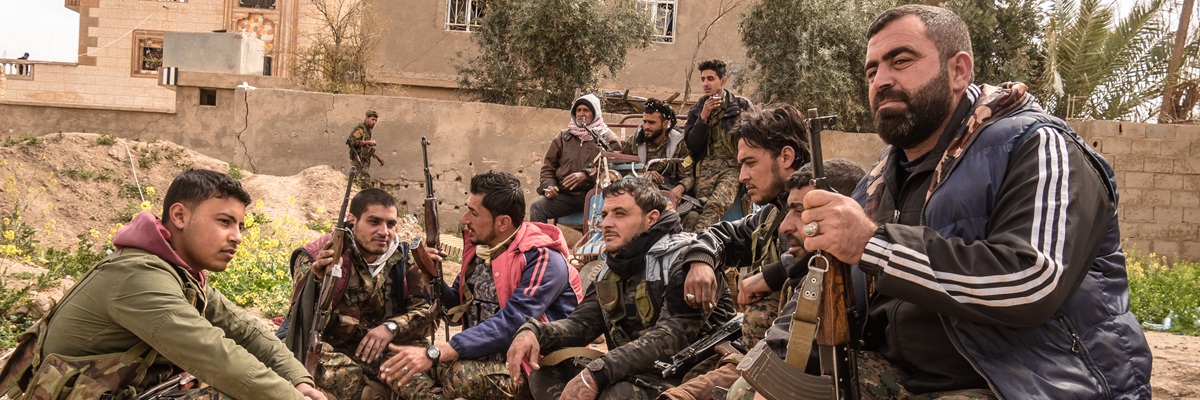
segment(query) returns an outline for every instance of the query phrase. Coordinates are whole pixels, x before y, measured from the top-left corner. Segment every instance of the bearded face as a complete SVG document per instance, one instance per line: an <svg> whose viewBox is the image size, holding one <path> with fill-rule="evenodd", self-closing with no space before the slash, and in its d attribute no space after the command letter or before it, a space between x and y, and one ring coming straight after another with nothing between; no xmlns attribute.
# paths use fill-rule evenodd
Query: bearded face
<svg viewBox="0 0 1200 400"><path fill-rule="evenodd" d="M945 119L952 102L948 71L943 65L938 75L923 86L911 92L894 86L878 91L871 102L876 130L881 139L886 143L904 149L912 148L928 139ZM885 100L893 100L902 102L907 106L900 108L894 107L879 109L879 103Z"/></svg>

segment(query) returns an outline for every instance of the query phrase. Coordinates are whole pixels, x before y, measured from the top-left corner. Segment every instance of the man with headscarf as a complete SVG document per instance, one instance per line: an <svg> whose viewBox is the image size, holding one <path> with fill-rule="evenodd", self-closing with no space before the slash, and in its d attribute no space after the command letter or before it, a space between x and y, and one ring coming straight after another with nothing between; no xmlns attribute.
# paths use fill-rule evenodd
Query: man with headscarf
<svg viewBox="0 0 1200 400"><path fill-rule="evenodd" d="M538 192L544 196L530 206L529 221L544 223L553 218L558 218L583 211L586 194L595 184L592 162L606 144L613 151L620 151L620 140L604 121L601 111L600 99L591 93L576 99L571 109L571 119L567 128L559 132L552 141L546 153L541 171ZM604 145L598 144L597 139L604 141Z"/></svg>

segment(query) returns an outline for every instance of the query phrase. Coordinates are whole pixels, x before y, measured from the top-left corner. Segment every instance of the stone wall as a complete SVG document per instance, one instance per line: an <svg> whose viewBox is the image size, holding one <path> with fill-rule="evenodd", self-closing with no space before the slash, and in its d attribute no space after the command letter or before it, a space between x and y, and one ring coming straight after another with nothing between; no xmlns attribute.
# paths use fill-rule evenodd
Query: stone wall
<svg viewBox="0 0 1200 400"><path fill-rule="evenodd" d="M24 106L0 104L0 140L23 135L71 131L103 132L142 141L168 140L257 173L291 175L313 165L331 165L344 169L348 161L344 139L369 108L381 113L375 134L380 143L379 154L388 164L372 167L372 175L394 185L406 211L416 212L424 195L420 137L431 139L430 160L443 217L456 221L472 174L493 169L517 174L531 202L548 140L567 123L566 111L559 110L395 97L338 95L278 89L219 90L216 106L198 106L198 87L179 87L175 114ZM1131 248L1200 260L1200 126L1142 124L1101 121L1071 121L1073 127L1115 165L1121 197L1122 234ZM883 146L874 134L828 132L824 144L827 157L846 157L869 168ZM607 115L606 121L620 121L619 115ZM453 221L443 225L451 230Z"/></svg>
<svg viewBox="0 0 1200 400"><path fill-rule="evenodd" d="M1200 125L1139 124L1110 121L1075 121L1071 124L1112 163L1117 176L1120 196L1119 214L1121 219L1122 236L1127 239L1126 246L1142 252L1153 252L1163 255L1178 255L1184 259L1200 260Z"/></svg>

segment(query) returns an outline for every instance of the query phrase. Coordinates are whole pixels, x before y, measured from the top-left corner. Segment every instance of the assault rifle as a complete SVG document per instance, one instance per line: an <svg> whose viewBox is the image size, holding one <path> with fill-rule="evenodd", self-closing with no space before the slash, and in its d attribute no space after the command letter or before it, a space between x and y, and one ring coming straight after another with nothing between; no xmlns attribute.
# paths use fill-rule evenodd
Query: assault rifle
<svg viewBox="0 0 1200 400"><path fill-rule="evenodd" d="M791 334L788 345L786 363L762 342L748 353L738 369L755 390L770 400L808 398L859 399L856 359L858 350L857 339L851 337L850 321L853 289L849 286L852 281L850 268L834 258L827 257L819 250L813 254L808 264L809 271L798 291L796 312L792 316ZM837 121L835 116L819 116L816 109L808 109L808 118L813 170L812 186L817 189L831 190L823 171L820 132ZM815 330L821 376L804 375L812 345Z"/></svg>
<svg viewBox="0 0 1200 400"><path fill-rule="evenodd" d="M431 344L436 342L436 321L444 318L444 310L442 306L443 291L446 286L443 277L441 263L433 260L429 255L426 248L440 249L439 226L437 203L433 186L433 179L430 171L427 148L432 143L422 136L422 146L426 192L423 206L424 210L425 238L410 250L419 267L431 278L429 294L431 298L431 314L434 319L434 325L430 332ZM448 323L443 323L445 338L449 340L449 330Z"/></svg>
<svg viewBox="0 0 1200 400"><path fill-rule="evenodd" d="M671 362L655 361L655 367L661 370L663 378L673 376L681 369L709 356L717 345L731 339L736 335L741 333L745 314L739 313L708 335L699 339L673 356Z"/></svg>
<svg viewBox="0 0 1200 400"><path fill-rule="evenodd" d="M314 318L309 334L304 364L307 371L315 376L317 364L322 354L322 332L330 321L334 300L334 293L343 273L341 262L346 238L349 233L349 227L346 219L350 199L350 195L357 171L352 165L348 177L348 181L339 214L337 226L333 230L330 245L334 259L333 263L327 267L327 276L321 277L321 287ZM314 272L313 279L318 278Z"/></svg>

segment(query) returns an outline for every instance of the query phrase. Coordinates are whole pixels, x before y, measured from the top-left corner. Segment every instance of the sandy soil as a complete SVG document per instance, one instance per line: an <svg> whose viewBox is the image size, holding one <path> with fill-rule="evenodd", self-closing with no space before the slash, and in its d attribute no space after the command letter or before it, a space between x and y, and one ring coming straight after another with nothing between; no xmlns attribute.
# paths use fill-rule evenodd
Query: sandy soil
<svg viewBox="0 0 1200 400"><path fill-rule="evenodd" d="M0 216L9 217L16 206L22 207L22 217L38 230L35 238L45 245L64 247L75 244L79 234L95 230L102 241L131 216L119 212L126 209L135 210L142 199L138 194L146 195L146 187L151 186L156 190L145 199L160 213L162 197L173 178L187 168L205 168L226 172L230 167L225 163L168 142L147 143L117 139L111 144L98 143L99 135L82 132L44 135L40 144L26 144L0 148ZM320 165L287 177L260 175L244 172L241 181L253 198L262 200L261 209L253 206L247 211L263 213L273 219L288 217L303 222L332 220L340 205L346 179L344 174ZM1152 381L1155 399L1200 399L1200 338L1159 332L1147 332L1154 358ZM43 269L15 260L0 258L0 282L7 287L20 287L28 284ZM43 308L62 296L62 291L74 283L70 278L63 278L58 287L35 293L35 307ZM401 218L400 234L403 239L420 235L421 231L415 218ZM447 281L456 277L459 265L447 262L444 270ZM317 233L306 230L298 234L316 237Z"/></svg>

